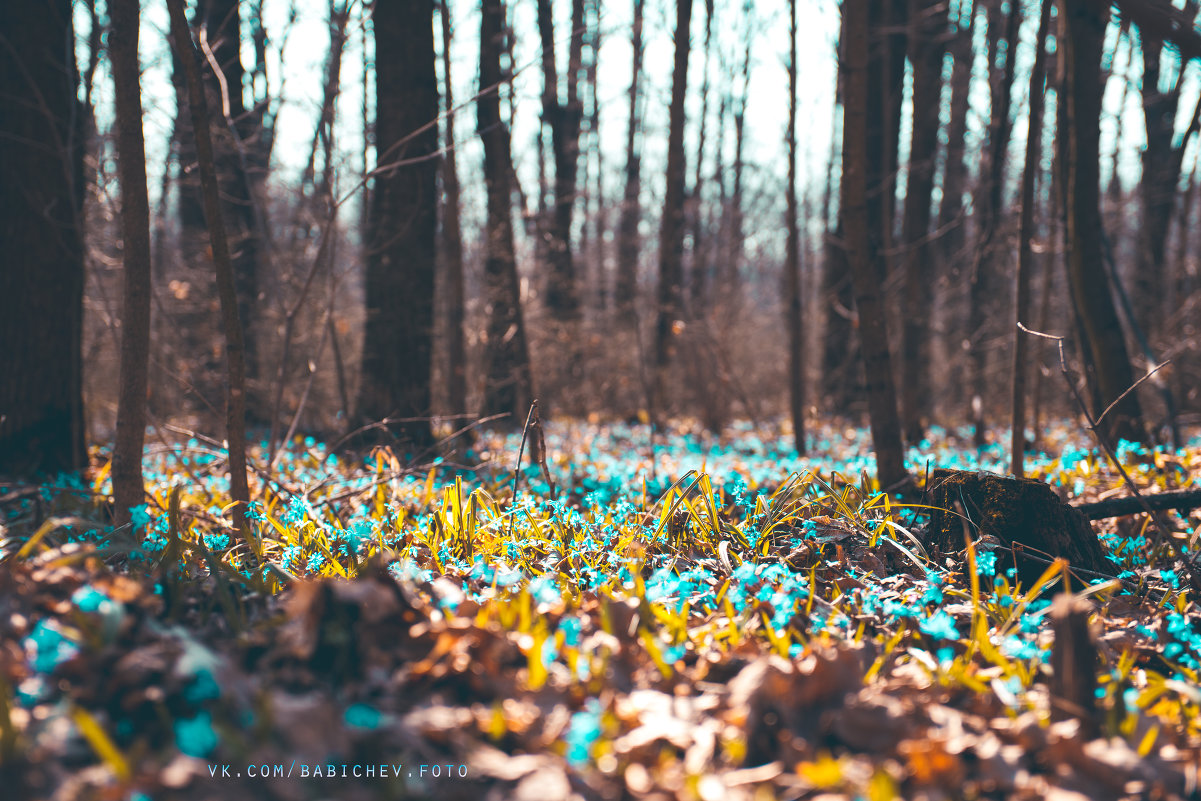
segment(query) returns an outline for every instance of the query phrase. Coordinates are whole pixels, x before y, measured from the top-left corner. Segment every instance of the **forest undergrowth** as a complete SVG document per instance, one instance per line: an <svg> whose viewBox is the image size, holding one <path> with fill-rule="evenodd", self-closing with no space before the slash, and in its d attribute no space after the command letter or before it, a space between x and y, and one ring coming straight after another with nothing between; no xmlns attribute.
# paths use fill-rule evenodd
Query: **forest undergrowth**
<svg viewBox="0 0 1201 801"><path fill-rule="evenodd" d="M485 430L456 454L413 462L383 447L356 463L301 437L276 454L252 448L253 544L239 541L226 515L229 485L222 444L197 437L147 440L148 501L124 530L107 527L108 454L95 452L92 471L36 486L0 486L4 531L0 600L0 777L17 798L437 798L734 799L803 798L1196 798L1201 750L1201 612L1184 561L1197 554L1199 514L1163 513L1157 524L1170 534L1170 552L1145 514L1093 523L1117 573L1084 575L1052 558L1036 582L1022 586L1012 552L986 537L941 554L923 536L923 492L897 499L874 485L868 432L829 423L812 430L810 455L797 457L786 430L734 425L718 440L682 424L654 434L644 426L560 422L547 424L544 468L536 457L515 476L518 453L539 443ZM1075 504L1127 494L1118 472L1076 426L1052 424L1026 468ZM1116 454L1144 494L1196 486L1201 475L1201 437L1176 451L1122 443ZM929 467L1005 472L1006 442L975 449L966 434L935 429L907 458L919 483ZM1067 643L1073 609L1089 631Z"/></svg>

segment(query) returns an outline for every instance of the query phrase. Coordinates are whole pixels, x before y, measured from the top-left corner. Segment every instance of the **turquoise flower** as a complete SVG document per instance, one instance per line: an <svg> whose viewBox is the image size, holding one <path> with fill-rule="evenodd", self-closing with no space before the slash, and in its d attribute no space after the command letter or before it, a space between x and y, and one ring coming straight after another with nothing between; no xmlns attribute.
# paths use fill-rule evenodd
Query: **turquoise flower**
<svg viewBox="0 0 1201 801"><path fill-rule="evenodd" d="M218 744L218 737L212 726L211 716L206 712L200 712L197 716L191 719L182 719L175 721L174 730L177 746L184 754L197 758L203 758L216 748Z"/></svg>
<svg viewBox="0 0 1201 801"><path fill-rule="evenodd" d="M569 763L578 768L586 764L591 755L592 747L602 734L600 705L596 699L589 699L584 710L578 712L573 715L565 739L567 746L566 757Z"/></svg>

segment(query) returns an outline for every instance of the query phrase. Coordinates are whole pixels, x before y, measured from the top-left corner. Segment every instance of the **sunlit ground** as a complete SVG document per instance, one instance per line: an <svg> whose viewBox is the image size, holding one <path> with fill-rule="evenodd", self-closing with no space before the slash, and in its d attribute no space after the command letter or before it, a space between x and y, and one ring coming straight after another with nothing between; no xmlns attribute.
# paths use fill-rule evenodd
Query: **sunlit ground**
<svg viewBox="0 0 1201 801"><path fill-rule="evenodd" d="M586 797L771 798L828 792L853 797L1045 797L1052 787L1093 797L1151 787L1182 796L1201 744L1201 617L1180 562L1155 543L1141 517L1094 524L1119 573L1111 578L1075 575L1052 561L1034 586L1019 586L1009 553L986 544L933 559L923 545L921 498L887 498L872 485L870 437L864 430L827 426L811 431L809 454L797 457L787 430L739 425L720 439L638 426L555 423L546 426L547 471L527 463L513 489L521 434L484 434L460 452L413 466L383 448L355 466L300 438L280 454L254 453L254 543L239 542L225 515L228 486L220 444L199 440L149 446L146 467L153 500L136 513L137 531L107 529L98 502L109 490L105 465L86 480L64 476L39 489L5 487L8 573L1 575L5 765L33 790L79 785L112 797L308 797L375 798L405 793L440 798L507 797L541 785ZM1050 599L1064 589L1091 603L1097 645L1095 735L1052 711ZM1121 494L1121 479L1078 428L1051 425L1026 469L1076 501ZM1118 457L1147 492L1194 486L1201 473L1201 440L1177 452L1123 444ZM1007 437L977 451L965 434L936 430L907 457L917 477L936 467L1006 471ZM208 765L403 763L385 779L219 778ZM1196 553L1195 516L1163 515L1179 550ZM418 766L442 764L438 778Z"/></svg>

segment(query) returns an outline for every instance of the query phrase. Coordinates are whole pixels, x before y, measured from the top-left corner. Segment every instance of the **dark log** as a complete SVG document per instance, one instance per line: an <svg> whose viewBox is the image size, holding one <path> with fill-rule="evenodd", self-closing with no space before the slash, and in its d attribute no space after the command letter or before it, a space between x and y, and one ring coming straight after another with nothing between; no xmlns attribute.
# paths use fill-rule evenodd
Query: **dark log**
<svg viewBox="0 0 1201 801"><path fill-rule="evenodd" d="M1102 501L1075 505L1074 508L1081 512L1089 521L1144 513L1146 509L1137 497L1126 496ZM1163 511L1170 510L1187 511L1201 506L1201 489L1193 489L1142 495L1147 507L1154 511Z"/></svg>
<svg viewBox="0 0 1201 801"><path fill-rule="evenodd" d="M986 536L995 538L1013 551L1020 580L1028 588L1046 568L1048 558L1063 557L1074 567L1111 576L1118 571L1110 561L1084 514L1062 501L1047 483L1031 479L1021 479L980 472L935 469L927 485L927 505L935 507L927 533L928 541L945 553L960 551L965 547L965 530L975 539ZM1024 547L1030 549L1032 559L1023 554Z"/></svg>

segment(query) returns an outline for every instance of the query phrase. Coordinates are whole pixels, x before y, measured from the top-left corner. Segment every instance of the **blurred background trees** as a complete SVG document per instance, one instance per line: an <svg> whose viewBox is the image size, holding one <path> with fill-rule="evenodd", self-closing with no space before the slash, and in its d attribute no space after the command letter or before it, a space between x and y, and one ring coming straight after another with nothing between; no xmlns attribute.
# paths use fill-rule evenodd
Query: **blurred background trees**
<svg viewBox="0 0 1201 801"><path fill-rule="evenodd" d="M520 426L534 396L554 415L663 421L681 417L716 435L733 419L789 418L802 450L806 418L871 423L885 484L904 480L903 446L920 444L930 426L968 426L977 443L1008 442L1014 376L1024 364L1029 377L1019 389L1034 436L1050 417L1076 414L1045 341L1028 341L1015 362L1016 322L1068 338L1072 367L1096 416L1161 360L1173 361L1105 416L1108 437L1166 440L1201 420L1196 237L1201 83L1198 2L1058 0L1047 9L1035 0L706 0L422 0L418 2L200 0L187 19L199 56L246 360L246 422L271 448L296 431L338 440L352 431L417 452L476 416L501 415L493 424ZM151 426L224 435L227 353L184 73L159 0L140 2L142 111L132 105L120 2L8 4L0 15L0 245L0 472L81 467L87 442L112 442L120 406L146 402ZM149 191L149 258L123 211L135 198L128 116L142 115ZM117 365L129 336L145 344L149 393ZM148 329L125 271L151 264ZM1032 71L1041 51L1046 80Z"/></svg>

